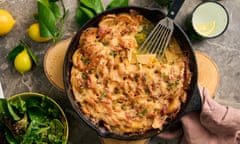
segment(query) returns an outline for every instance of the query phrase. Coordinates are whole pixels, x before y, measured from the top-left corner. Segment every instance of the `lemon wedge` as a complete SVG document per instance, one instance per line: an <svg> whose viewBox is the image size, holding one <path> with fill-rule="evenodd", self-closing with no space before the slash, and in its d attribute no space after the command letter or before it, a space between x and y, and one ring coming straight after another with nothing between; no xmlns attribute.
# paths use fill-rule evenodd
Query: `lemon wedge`
<svg viewBox="0 0 240 144"><path fill-rule="evenodd" d="M203 36L207 36L211 35L214 31L216 27L216 22L214 21L212 22L199 23L195 24L195 28L197 32Z"/></svg>
<svg viewBox="0 0 240 144"><path fill-rule="evenodd" d="M136 59L138 63L143 64L151 64L157 61L156 54L138 54L140 55L136 55Z"/></svg>

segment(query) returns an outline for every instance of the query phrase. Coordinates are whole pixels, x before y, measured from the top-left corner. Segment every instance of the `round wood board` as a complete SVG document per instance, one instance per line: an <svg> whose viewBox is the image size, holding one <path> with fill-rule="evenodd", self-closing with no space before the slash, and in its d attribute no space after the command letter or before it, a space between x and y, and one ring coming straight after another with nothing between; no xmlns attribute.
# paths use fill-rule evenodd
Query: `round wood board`
<svg viewBox="0 0 240 144"><path fill-rule="evenodd" d="M218 69L216 64L208 55L204 53L199 51L195 51L198 67L198 83L199 85L207 88L211 97L214 97L218 86L219 80L219 76Z"/></svg>
<svg viewBox="0 0 240 144"><path fill-rule="evenodd" d="M64 91L63 73L63 66L65 54L69 44L71 40L71 38L64 40L61 41L49 48L45 55L44 60L44 70L47 77L52 84L61 91Z"/></svg>

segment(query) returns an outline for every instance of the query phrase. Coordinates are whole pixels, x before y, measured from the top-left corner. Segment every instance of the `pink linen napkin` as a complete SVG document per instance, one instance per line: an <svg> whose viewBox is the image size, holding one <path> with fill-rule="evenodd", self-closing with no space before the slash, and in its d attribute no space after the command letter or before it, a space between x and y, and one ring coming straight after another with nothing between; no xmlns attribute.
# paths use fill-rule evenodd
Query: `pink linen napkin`
<svg viewBox="0 0 240 144"><path fill-rule="evenodd" d="M202 102L202 108L201 112L192 112L186 115L181 118L182 125L182 129L174 132L165 132L159 135L160 138L171 139L182 134L183 134L182 141L181 139L181 144L240 144L240 109L236 109L231 107L227 107L219 104L209 96L206 88L199 88L201 96Z"/></svg>

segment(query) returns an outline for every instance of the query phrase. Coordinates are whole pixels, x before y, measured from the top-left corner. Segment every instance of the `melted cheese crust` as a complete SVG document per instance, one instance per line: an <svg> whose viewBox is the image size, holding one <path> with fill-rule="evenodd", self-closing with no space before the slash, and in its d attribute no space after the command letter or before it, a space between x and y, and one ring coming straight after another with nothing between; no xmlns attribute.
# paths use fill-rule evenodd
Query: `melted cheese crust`
<svg viewBox="0 0 240 144"><path fill-rule="evenodd" d="M105 16L99 23L98 27L91 27L86 29L81 35L79 42L79 46L72 57L73 61L73 66L71 72L71 83L75 99L84 115L97 125L102 125L110 131L118 134L133 133L141 133L153 129L157 129L161 130L169 121L175 118L181 107L181 104L186 101L187 92L191 79L191 73L189 69L188 59L183 54L178 44L173 37L164 55L163 59L159 61L153 56L146 61L144 56L138 60L137 50L138 46L136 35L143 31L143 26L146 25L146 19L135 12L129 13L113 14Z"/></svg>

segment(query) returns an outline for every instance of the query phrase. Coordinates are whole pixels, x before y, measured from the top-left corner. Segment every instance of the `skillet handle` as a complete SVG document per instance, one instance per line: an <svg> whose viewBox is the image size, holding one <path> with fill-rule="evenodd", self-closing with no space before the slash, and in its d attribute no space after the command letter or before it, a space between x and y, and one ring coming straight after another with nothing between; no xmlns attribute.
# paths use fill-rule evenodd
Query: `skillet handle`
<svg viewBox="0 0 240 144"><path fill-rule="evenodd" d="M191 112L198 111L198 112L201 111L202 107L202 102L199 89L198 86L195 86L193 93L193 94L190 101L188 105L183 113L183 115L187 114Z"/></svg>
<svg viewBox="0 0 240 144"><path fill-rule="evenodd" d="M184 0L174 0L173 4L168 12L167 17L172 18L170 19L174 19L181 7L184 2Z"/></svg>

